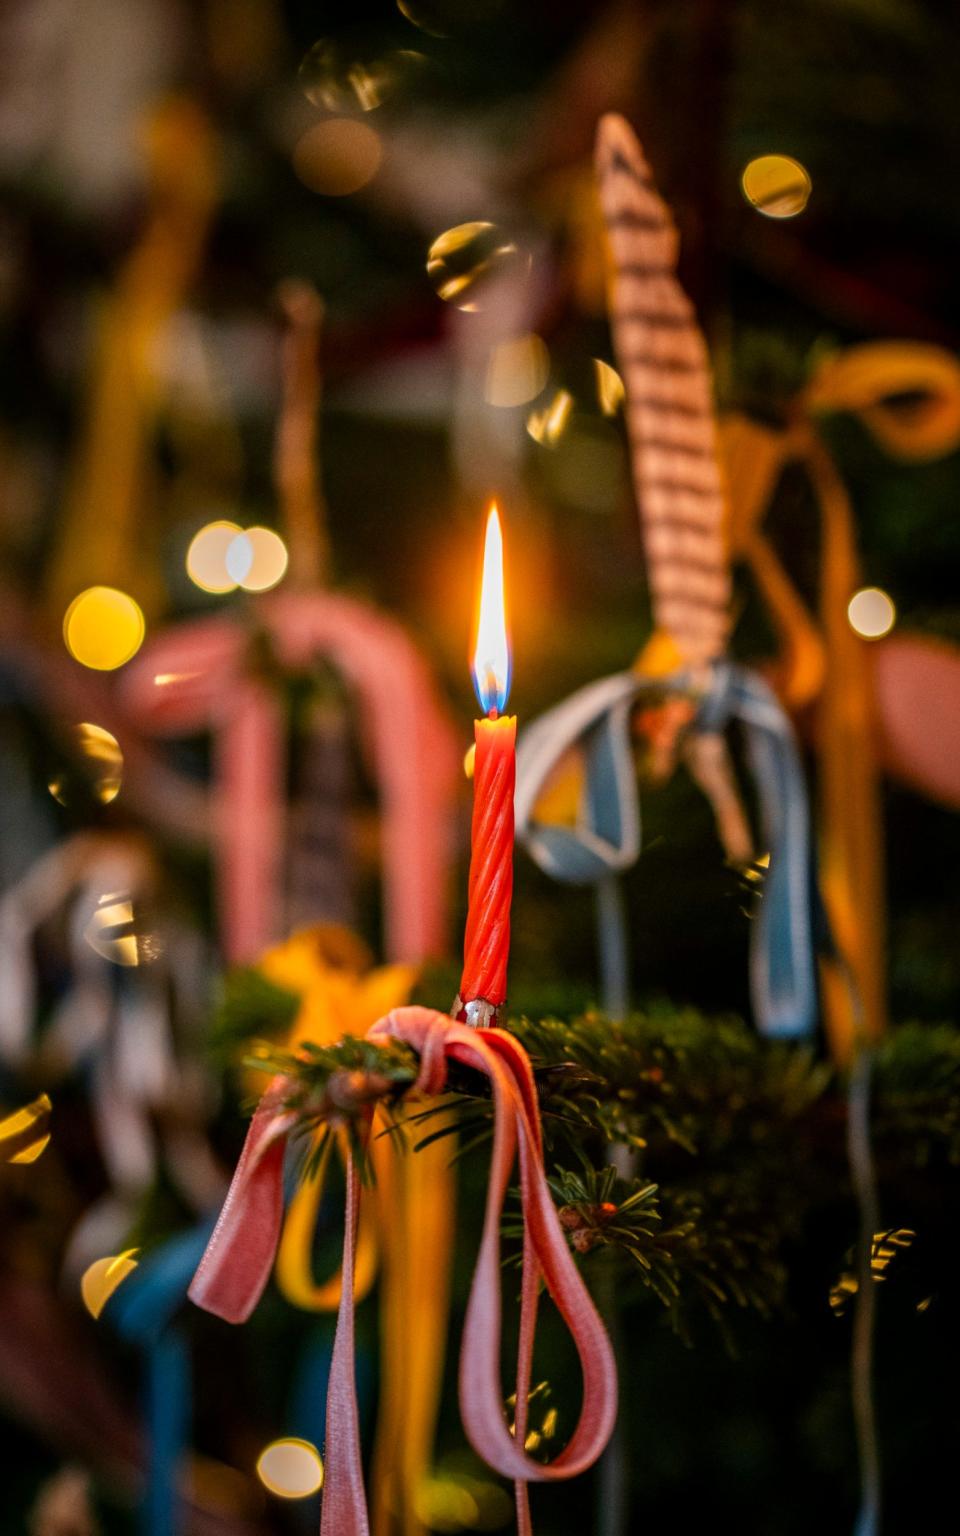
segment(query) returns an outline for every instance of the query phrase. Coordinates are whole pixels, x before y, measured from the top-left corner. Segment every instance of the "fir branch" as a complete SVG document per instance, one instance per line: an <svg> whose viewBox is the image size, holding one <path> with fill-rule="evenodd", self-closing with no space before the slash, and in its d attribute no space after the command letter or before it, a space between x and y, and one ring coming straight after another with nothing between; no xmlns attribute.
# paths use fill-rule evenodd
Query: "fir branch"
<svg viewBox="0 0 960 1536"><path fill-rule="evenodd" d="M844 1145L845 1083L808 1049L760 1039L736 1019L713 1020L662 1004L617 1024L591 1012L567 1024L555 1019L515 1021L511 1027L531 1055L539 1094L550 1183L571 1247L584 1260L601 1249L618 1267L618 1284L631 1279L657 1296L680 1332L688 1330L690 1304L696 1302L720 1321L731 1305L769 1313L783 1304L787 1274L786 1256L816 1203L848 1188ZM363 1168L372 1106L380 1102L391 1119L389 1130L417 1150L458 1129L466 1135L456 1155L465 1156L491 1135L492 1107L485 1077L453 1063L442 1105L403 1104L418 1072L417 1055L406 1045L346 1038L331 1046L302 1045L293 1053L262 1043L251 1062L288 1079L282 1107L295 1113L305 1134L326 1123L345 1127ZM927 1160L938 1151L960 1161L960 1032L914 1026L893 1032L877 1053L874 1122L878 1143L899 1166ZM614 1144L631 1148L634 1171L624 1178L608 1162ZM507 1236L518 1234L515 1220L504 1228Z"/></svg>

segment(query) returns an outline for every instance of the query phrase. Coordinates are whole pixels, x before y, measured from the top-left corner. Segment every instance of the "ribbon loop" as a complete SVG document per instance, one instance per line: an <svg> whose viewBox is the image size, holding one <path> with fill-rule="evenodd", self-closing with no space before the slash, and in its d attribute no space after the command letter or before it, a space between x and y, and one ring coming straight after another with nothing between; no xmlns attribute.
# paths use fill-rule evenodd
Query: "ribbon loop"
<svg viewBox="0 0 960 1536"><path fill-rule="evenodd" d="M254 1310L267 1284L278 1246L283 1207L283 1164L287 1138L295 1125L295 1116L280 1109L287 1079L279 1075L272 1080L255 1113L218 1221L188 1290L188 1295L197 1305L230 1323L244 1323Z"/></svg>
<svg viewBox="0 0 960 1536"><path fill-rule="evenodd" d="M492 1468L522 1484L571 1478L588 1468L602 1452L612 1432L617 1410L616 1368L610 1342L569 1249L546 1182L535 1081L526 1052L512 1036L499 1029L475 1030L425 1007L401 1007L382 1018L368 1033L369 1040L402 1040L421 1055L417 1090L434 1092L443 1086L449 1059L482 1072L490 1080L494 1107L494 1142L481 1245L468 1302L459 1373L461 1414L470 1443ZM296 1118L281 1108L285 1079L274 1078L256 1113L226 1203L188 1294L198 1305L232 1322L246 1319L262 1292L277 1245L282 1207L282 1149ZM368 1519L363 1483L354 1371L354 1271L360 1190L353 1158L348 1158L343 1280L327 1403L328 1442L320 1536L368 1536ZM583 1401L579 1420L567 1446L550 1465L530 1460L522 1446L523 1401L529 1387L538 1279L540 1272L574 1340L583 1374ZM517 1435L507 1426L500 1380L501 1313L499 1243L500 1220L514 1158L518 1151L525 1228L517 1391ZM521 1496L521 1524L527 1525Z"/></svg>
<svg viewBox="0 0 960 1536"><path fill-rule="evenodd" d="M686 668L652 681L633 672L617 674L586 687L540 717L521 736L518 747L516 810L517 834L536 863L556 880L597 885L636 862L640 852L640 813L629 721L637 701L652 689L678 697L697 695L699 703L687 740L694 745L719 736L735 720L745 728L749 762L758 795L763 838L770 855L770 868L758 917L750 934L751 994L758 1027L765 1035L799 1037L814 1031L817 1015L812 915L813 887L810 816L804 775L792 727L775 694L757 673L724 660L694 675ZM744 857L749 833L725 761L710 763L701 751L691 762L692 772L711 793L724 839ZM551 824L542 809L544 790L566 755L580 748L583 774L574 826Z"/></svg>

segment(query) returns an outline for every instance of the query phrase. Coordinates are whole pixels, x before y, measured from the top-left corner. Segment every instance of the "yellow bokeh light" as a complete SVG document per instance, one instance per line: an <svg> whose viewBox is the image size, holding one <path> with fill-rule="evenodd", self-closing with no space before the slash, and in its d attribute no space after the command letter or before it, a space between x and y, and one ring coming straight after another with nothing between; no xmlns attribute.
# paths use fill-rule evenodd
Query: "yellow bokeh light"
<svg viewBox="0 0 960 1536"><path fill-rule="evenodd" d="M873 640L881 638L890 632L896 620L896 608L888 594L880 588L869 587L859 590L851 599L847 608L848 620L852 628L861 638Z"/></svg>
<svg viewBox="0 0 960 1536"><path fill-rule="evenodd" d="M500 343L492 349L487 368L485 387L485 398L491 405L510 408L528 403L540 393L546 384L549 370L549 356L546 345L538 335L530 333Z"/></svg>
<svg viewBox="0 0 960 1536"><path fill-rule="evenodd" d="M361 189L377 174L382 158L382 147L379 134L367 124L351 118L330 118L314 125L298 141L293 152L293 167L299 179L311 190L330 196L348 195Z"/></svg>
<svg viewBox="0 0 960 1536"><path fill-rule="evenodd" d="M271 589L281 581L286 572L289 558L286 546L280 536L269 528L254 526L235 536L227 552L227 567L239 586L246 591L259 592Z"/></svg>
<svg viewBox="0 0 960 1536"><path fill-rule="evenodd" d="M745 198L764 216L779 219L794 217L806 208L812 189L812 181L805 167L794 158L780 154L769 154L752 159L742 172L741 187Z"/></svg>
<svg viewBox="0 0 960 1536"><path fill-rule="evenodd" d="M278 1497L289 1499L306 1498L319 1491L323 1483L323 1462L315 1446L308 1441L290 1436L273 1442L264 1449L257 1461L257 1474L265 1488Z"/></svg>
<svg viewBox="0 0 960 1536"><path fill-rule="evenodd" d="M238 583L230 574L227 567L227 554L233 541L242 531L238 525L226 520L217 520L203 527L192 539L186 555L186 568L191 581L203 591L219 594L233 591Z"/></svg>
<svg viewBox="0 0 960 1536"><path fill-rule="evenodd" d="M108 1256L95 1261L85 1271L80 1281L81 1294L84 1305L92 1317L98 1319L107 1302L123 1281L139 1265L135 1255L139 1252L139 1248L132 1248L114 1256Z"/></svg>
<svg viewBox="0 0 960 1536"><path fill-rule="evenodd" d="M49 1123L52 1109L51 1099L44 1092L30 1103L0 1120L0 1157L10 1164L31 1164L38 1159L50 1141Z"/></svg>
<svg viewBox="0 0 960 1536"><path fill-rule="evenodd" d="M79 594L68 607L63 624L64 639L69 653L82 665L95 670L113 670L123 665L139 650L145 635L144 615L135 600L118 589L105 586L94 586Z"/></svg>

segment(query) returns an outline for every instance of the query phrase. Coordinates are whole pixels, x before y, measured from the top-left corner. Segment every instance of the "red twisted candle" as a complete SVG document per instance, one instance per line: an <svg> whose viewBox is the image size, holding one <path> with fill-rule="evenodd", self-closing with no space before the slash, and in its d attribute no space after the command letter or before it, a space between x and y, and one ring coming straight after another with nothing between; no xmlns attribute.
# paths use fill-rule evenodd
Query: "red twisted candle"
<svg viewBox="0 0 960 1536"><path fill-rule="evenodd" d="M476 693L487 718L475 721L474 801L464 963L459 995L454 1011L483 1026L495 1022L495 1010L505 1001L513 875L515 759L516 718L502 716L510 684L510 662L505 617L502 534L496 506L491 508L487 521L479 612L473 666Z"/></svg>

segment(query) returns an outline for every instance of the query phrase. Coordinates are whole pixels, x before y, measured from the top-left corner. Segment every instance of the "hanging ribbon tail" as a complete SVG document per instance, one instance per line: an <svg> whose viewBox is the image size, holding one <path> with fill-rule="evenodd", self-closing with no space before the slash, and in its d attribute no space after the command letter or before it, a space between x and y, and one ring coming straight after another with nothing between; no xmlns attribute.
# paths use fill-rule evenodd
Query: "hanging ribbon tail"
<svg viewBox="0 0 960 1536"><path fill-rule="evenodd" d="M122 1335L138 1343L145 1352L147 1439L147 1467L142 1509L142 1525L145 1536L168 1536L179 1529L179 1472L187 1448L191 1406L191 1367L186 1341L174 1318L186 1296L188 1283L210 1235L212 1223L207 1220L194 1229L176 1235L142 1261L108 1303L106 1314Z"/></svg>
<svg viewBox="0 0 960 1536"><path fill-rule="evenodd" d="M610 1341L570 1252L546 1180L535 1082L527 1054L511 1034L496 1029L475 1030L425 1007L400 1007L379 1021L368 1033L369 1040L403 1040L421 1056L415 1091L433 1097L444 1090L448 1059L482 1072L491 1083L494 1107L494 1145L480 1253L470 1291L460 1364L460 1411L470 1443L493 1469L521 1484L574 1477L597 1461L611 1435L618 1410L616 1369ZM515 1153L519 1155L525 1236L518 1371L518 1425L523 1423L531 1366L538 1277L541 1273L571 1335L581 1363L584 1402L569 1444L550 1465L531 1460L506 1421L500 1377L501 1327L500 1223ZM282 1152L296 1118L280 1109L286 1080L274 1078L255 1115L229 1194L188 1294L197 1304L229 1321L245 1321L262 1293L277 1247L282 1209ZM320 1536L370 1536L363 1477L354 1364L354 1278L360 1194L359 1180L352 1157L348 1159L343 1279L327 1401L327 1436ZM518 1504L521 1536L529 1531L523 1486Z"/></svg>
<svg viewBox="0 0 960 1536"><path fill-rule="evenodd" d="M320 1536L369 1536L369 1523L363 1477L355 1371L354 1276L360 1195L360 1180L351 1154L347 1159L345 1230L341 1294L327 1396L324 1488L321 1509Z"/></svg>
<svg viewBox="0 0 960 1536"><path fill-rule="evenodd" d="M750 763L758 793L764 837L771 860L751 940L750 971L752 1000L758 1028L769 1037L798 1038L813 1034L818 1018L813 925L814 891L810 812L804 774L792 726L772 690L760 677L743 668L728 668L731 713L742 722L746 733Z"/></svg>
<svg viewBox="0 0 960 1536"><path fill-rule="evenodd" d="M313 1278L312 1253L320 1209L326 1193L327 1156L333 1144L329 1142L313 1176L298 1182L288 1204L277 1255L276 1279L279 1290L291 1304L308 1311L331 1312L338 1308L341 1294L342 1274L338 1271L319 1284ZM378 1218L371 1203L362 1207L357 1242L354 1287L355 1301L361 1301L372 1288L377 1276L379 1260ZM378 1183L383 1159L392 1154L393 1148L374 1139L371 1146L371 1154ZM346 1165L348 1148L345 1134L337 1133L337 1139ZM334 1136L325 1126L322 1135Z"/></svg>
<svg viewBox="0 0 960 1536"><path fill-rule="evenodd" d="M630 712L639 687L635 674L626 671L590 684L539 718L523 731L518 744L515 807L517 836L539 867L556 879L573 884L593 884L613 872L629 868L639 856L640 820L629 728ZM574 827L546 820L537 811L545 787L566 752L576 747L584 754L584 785Z"/></svg>
<svg viewBox="0 0 960 1536"><path fill-rule="evenodd" d="M251 1122L244 1148L217 1223L187 1293L196 1305L231 1323L245 1322L257 1304L269 1278L278 1246L283 1210L283 1165L287 1139L296 1119L279 1108L287 1081L280 1075L272 1080Z"/></svg>

